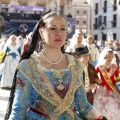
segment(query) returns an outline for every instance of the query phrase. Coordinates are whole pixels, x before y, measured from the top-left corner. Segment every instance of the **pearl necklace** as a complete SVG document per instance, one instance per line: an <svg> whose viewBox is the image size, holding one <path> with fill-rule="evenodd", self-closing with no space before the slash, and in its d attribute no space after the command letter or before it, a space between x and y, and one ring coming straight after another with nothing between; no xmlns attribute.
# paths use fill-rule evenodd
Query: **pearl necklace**
<svg viewBox="0 0 120 120"><path fill-rule="evenodd" d="M53 63L48 60L43 54L41 51L41 54L46 61L51 64L51 65L60 63L63 57L63 55L61 51L61 56L59 60L57 62L53 62Z"/></svg>

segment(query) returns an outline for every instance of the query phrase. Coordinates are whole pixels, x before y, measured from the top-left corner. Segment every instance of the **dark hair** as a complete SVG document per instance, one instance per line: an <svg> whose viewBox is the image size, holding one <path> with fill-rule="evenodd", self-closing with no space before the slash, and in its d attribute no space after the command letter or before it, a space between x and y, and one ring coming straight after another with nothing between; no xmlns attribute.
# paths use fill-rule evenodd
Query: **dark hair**
<svg viewBox="0 0 120 120"><path fill-rule="evenodd" d="M19 61L23 61L22 60L30 58L31 54L33 54L33 53L38 42L38 41L42 41L41 37L39 33L39 29L42 28L44 28L47 22L46 19L57 15L62 17L62 15L56 12L48 12L44 14L44 15L38 22L34 28L33 31L32 39L30 44L26 52L21 56L21 60Z"/></svg>
<svg viewBox="0 0 120 120"><path fill-rule="evenodd" d="M103 58L106 59L107 57L108 52L109 53L113 53L112 49L111 51L109 51L107 52L105 57Z"/></svg>

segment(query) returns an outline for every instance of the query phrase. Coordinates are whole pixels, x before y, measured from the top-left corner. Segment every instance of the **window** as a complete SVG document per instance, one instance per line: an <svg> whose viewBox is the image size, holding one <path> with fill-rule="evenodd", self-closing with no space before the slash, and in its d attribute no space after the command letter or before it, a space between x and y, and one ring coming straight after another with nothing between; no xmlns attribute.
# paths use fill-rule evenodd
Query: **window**
<svg viewBox="0 0 120 120"><path fill-rule="evenodd" d="M107 1L104 1L104 3L103 12L106 13L107 11Z"/></svg>
<svg viewBox="0 0 120 120"><path fill-rule="evenodd" d="M79 21L77 19L76 24L79 25Z"/></svg>
<svg viewBox="0 0 120 120"><path fill-rule="evenodd" d="M112 27L116 27L117 21L117 15L115 13L113 16Z"/></svg>
<svg viewBox="0 0 120 120"><path fill-rule="evenodd" d="M102 40L106 41L106 34L102 34Z"/></svg>
<svg viewBox="0 0 120 120"><path fill-rule="evenodd" d="M113 7L113 11L117 10L117 0L114 0Z"/></svg>
<svg viewBox="0 0 120 120"><path fill-rule="evenodd" d="M86 24L86 21L83 21L83 24Z"/></svg>
<svg viewBox="0 0 120 120"><path fill-rule="evenodd" d="M113 39L116 40L117 38L116 33L113 33Z"/></svg>
<svg viewBox="0 0 120 120"><path fill-rule="evenodd" d="M83 11L83 14L86 14L87 12L88 11Z"/></svg>
<svg viewBox="0 0 120 120"><path fill-rule="evenodd" d="M94 40L98 40L98 35L94 35Z"/></svg>
<svg viewBox="0 0 120 120"><path fill-rule="evenodd" d="M107 25L106 22L106 16L103 17L103 22L105 26Z"/></svg>
<svg viewBox="0 0 120 120"><path fill-rule="evenodd" d="M97 29L98 22L98 18L95 18L94 30L95 29Z"/></svg>
<svg viewBox="0 0 120 120"><path fill-rule="evenodd" d="M76 14L79 14L79 10L78 11L77 9Z"/></svg>
<svg viewBox="0 0 120 120"><path fill-rule="evenodd" d="M98 14L98 3L95 3L95 14Z"/></svg>

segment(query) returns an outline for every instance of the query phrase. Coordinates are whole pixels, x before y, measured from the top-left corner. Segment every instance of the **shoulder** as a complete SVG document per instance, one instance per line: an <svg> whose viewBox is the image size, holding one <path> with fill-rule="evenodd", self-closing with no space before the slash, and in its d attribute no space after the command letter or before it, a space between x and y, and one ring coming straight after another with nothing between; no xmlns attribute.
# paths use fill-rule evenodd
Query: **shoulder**
<svg viewBox="0 0 120 120"><path fill-rule="evenodd" d="M83 69L84 65L78 60L80 59L76 59L73 55L67 54L65 52L66 57L67 56L69 64L69 66L74 65L78 67L82 67Z"/></svg>
<svg viewBox="0 0 120 120"><path fill-rule="evenodd" d="M26 70L31 66L33 66L33 59L31 58L23 60L18 64L17 69L21 70L19 69L26 69Z"/></svg>
<svg viewBox="0 0 120 120"><path fill-rule="evenodd" d="M118 69L118 65L114 64L112 64L112 68L117 69Z"/></svg>
<svg viewBox="0 0 120 120"><path fill-rule="evenodd" d="M93 64L89 63L88 62L88 66L92 68L95 68Z"/></svg>

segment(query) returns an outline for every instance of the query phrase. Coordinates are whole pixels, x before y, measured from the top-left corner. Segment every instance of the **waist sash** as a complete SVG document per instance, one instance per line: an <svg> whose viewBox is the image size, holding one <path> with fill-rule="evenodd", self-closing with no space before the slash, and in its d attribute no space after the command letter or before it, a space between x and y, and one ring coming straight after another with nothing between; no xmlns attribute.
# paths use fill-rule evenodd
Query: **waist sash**
<svg viewBox="0 0 120 120"><path fill-rule="evenodd" d="M112 90L115 91L119 96L120 94L120 93L116 87L112 82L108 75L104 66L100 66L100 69L105 80Z"/></svg>

